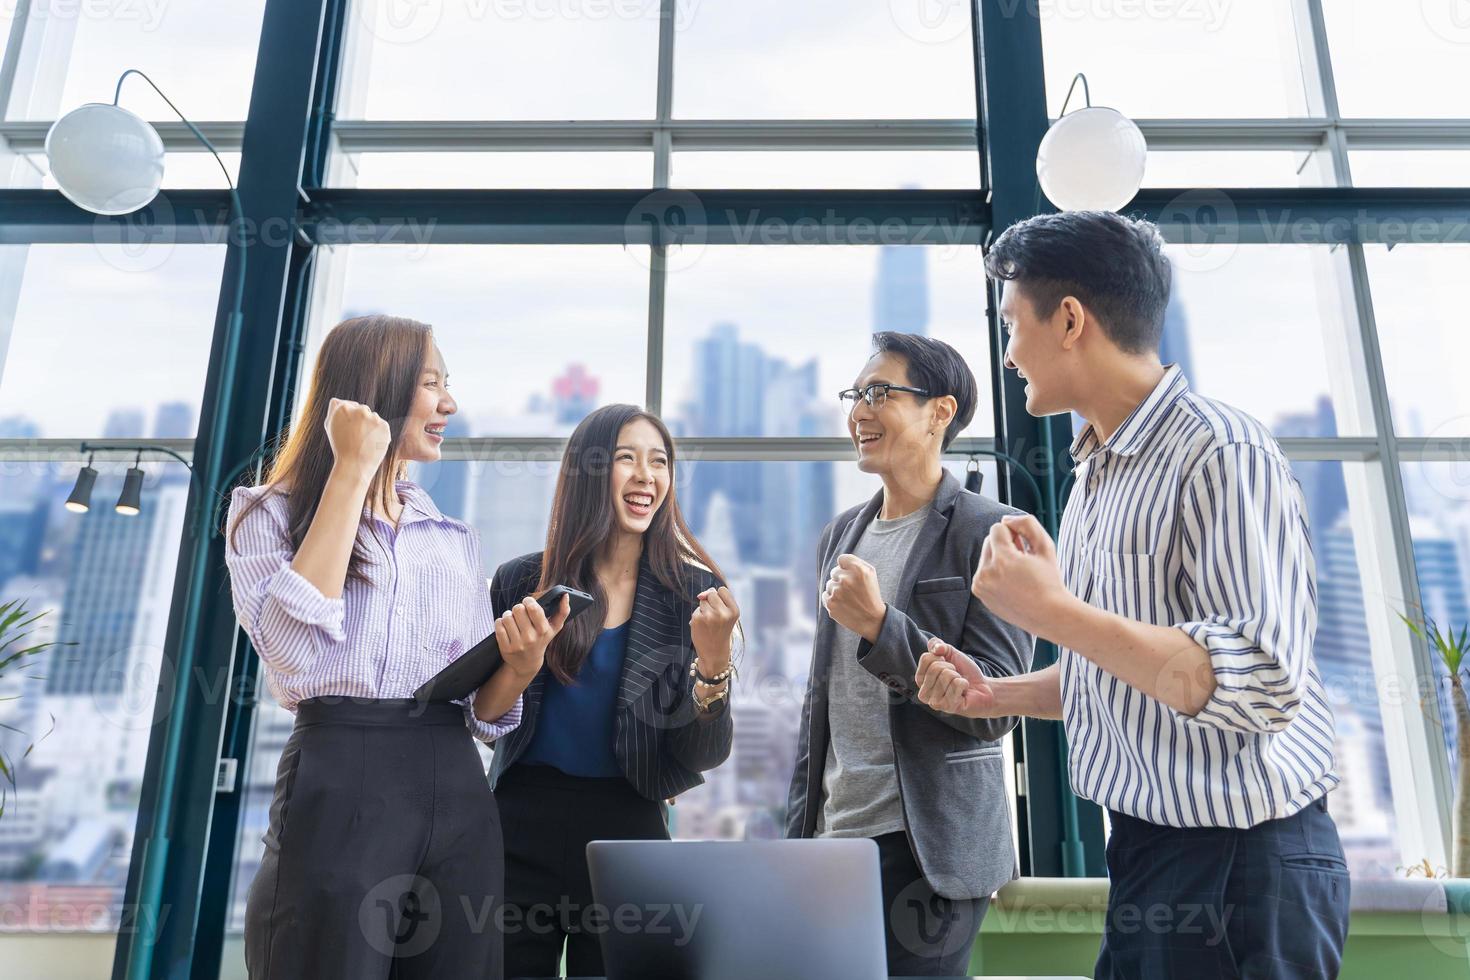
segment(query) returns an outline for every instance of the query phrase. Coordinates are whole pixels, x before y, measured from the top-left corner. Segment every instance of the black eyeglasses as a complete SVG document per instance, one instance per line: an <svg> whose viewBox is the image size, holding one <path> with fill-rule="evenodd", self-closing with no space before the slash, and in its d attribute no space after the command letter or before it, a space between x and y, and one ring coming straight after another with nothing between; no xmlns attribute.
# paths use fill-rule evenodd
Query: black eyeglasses
<svg viewBox="0 0 1470 980"><path fill-rule="evenodd" d="M860 389L856 388L846 389L837 394L847 412L851 413L860 397L872 408L881 408L886 402L888 395L891 391L907 392L926 397L931 394L927 390L915 387L884 383L875 383Z"/></svg>

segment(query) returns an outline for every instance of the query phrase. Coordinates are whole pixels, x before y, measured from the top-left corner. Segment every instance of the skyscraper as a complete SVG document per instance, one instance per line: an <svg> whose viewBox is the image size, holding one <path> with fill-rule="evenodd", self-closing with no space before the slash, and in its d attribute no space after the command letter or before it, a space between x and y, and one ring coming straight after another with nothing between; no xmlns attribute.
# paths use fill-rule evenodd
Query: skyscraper
<svg viewBox="0 0 1470 980"><path fill-rule="evenodd" d="M927 274L927 252L924 246L904 245L884 245L879 248L878 267L873 296L873 330L926 334L929 317L929 302Z"/></svg>
<svg viewBox="0 0 1470 980"><path fill-rule="evenodd" d="M47 695L113 695L123 692L123 672L107 668L116 655L133 647L147 588L158 585L148 574L158 560L176 560L178 527L172 528L173 549L167 549L165 520L179 526L182 520L182 494L177 486L171 492L151 492L140 513L132 517L119 514L109 505L98 505L73 519L80 522L71 559L57 640L68 645L56 654L47 676ZM105 487L98 487L94 498L102 502L110 495ZM160 591L168 593L166 582Z"/></svg>
<svg viewBox="0 0 1470 980"><path fill-rule="evenodd" d="M160 404L156 410L154 420L153 437L161 439L186 439L195 437L196 431L195 410L188 402L175 401Z"/></svg>
<svg viewBox="0 0 1470 980"><path fill-rule="evenodd" d="M795 366L768 354L758 345L742 341L734 324L718 323L695 347L694 389L700 397L686 408L691 430L705 436L791 436L820 434L821 419L817 393L818 366L815 358ZM690 468L689 491L680 499L697 534L704 525L711 500L719 493L729 502L741 560L772 567L789 567L813 548L822 524L831 517L833 505L831 463L745 463L699 462Z"/></svg>

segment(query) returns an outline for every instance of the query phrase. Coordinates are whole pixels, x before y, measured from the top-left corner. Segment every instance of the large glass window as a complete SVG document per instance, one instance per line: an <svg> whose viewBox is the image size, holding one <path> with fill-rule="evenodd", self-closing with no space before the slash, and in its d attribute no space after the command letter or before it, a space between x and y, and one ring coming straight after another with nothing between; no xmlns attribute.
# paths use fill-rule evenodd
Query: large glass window
<svg viewBox="0 0 1470 980"><path fill-rule="evenodd" d="M1423 0L1414 4L1366 3L1359 0L1322 0L1340 108L1344 115L1358 117L1470 117L1470 93L1465 84L1465 62L1470 50L1470 19L1461 0Z"/></svg>
<svg viewBox="0 0 1470 980"><path fill-rule="evenodd" d="M339 115L345 118L420 120L641 119L654 115L659 6L657 2L608 3L478 2L471 0L408 4L397 0L354 0Z"/></svg>
<svg viewBox="0 0 1470 980"><path fill-rule="evenodd" d="M217 307L223 248L219 246L154 244L142 245L56 245L0 246L0 418L24 418L36 437L137 437L190 438L194 435Z"/></svg>
<svg viewBox="0 0 1470 980"><path fill-rule="evenodd" d="M62 644L42 654L27 671L8 666L0 683L0 745L16 767L0 826L0 933L44 934L47 941L6 946L7 971L19 976L51 975L57 961L78 963L90 975L102 975L110 965L121 913L149 738L158 728L154 697L164 663L162 654L188 490L188 475L180 465L147 466L142 512L130 517L114 511L126 463L99 461L91 511L80 515L63 508L79 465L12 456L0 470L0 601L23 600L30 610L47 612L34 639ZM0 417L0 430L10 438L33 436L45 419L13 414Z"/></svg>
<svg viewBox="0 0 1470 980"><path fill-rule="evenodd" d="M902 0L845 0L839 17L827 6L770 0L678 0L673 115L683 119L855 118L860 119L912 118L917 119L975 118L975 87L968 3L927 4Z"/></svg>
<svg viewBox="0 0 1470 980"><path fill-rule="evenodd" d="M645 396L648 250L647 246L391 246L349 246L331 258L341 274L325 277L312 349L325 331L344 318L373 313L400 315L430 323L450 372L450 390L460 406L454 423L463 435L565 436L590 409L614 402L643 403Z"/></svg>
<svg viewBox="0 0 1470 980"><path fill-rule="evenodd" d="M952 344L966 359L980 384L979 409L966 435L992 432L984 291L979 251L972 246L711 246L671 260L669 279L665 352L665 415L683 433L705 436L845 436L845 418L835 394L853 383L871 352L870 334L881 329L923 333Z"/></svg>
<svg viewBox="0 0 1470 980"><path fill-rule="evenodd" d="M144 71L185 114L196 121L244 119L247 111L265 0L233 0L229 3L120 3L32 2L9 103L2 115L10 119L49 120L86 102L111 102L119 76L129 67ZM172 121L178 117L147 83L133 77L124 86L121 104L145 118Z"/></svg>
<svg viewBox="0 0 1470 980"><path fill-rule="evenodd" d="M1339 269L1335 258L1326 247L1298 245L1172 246L1167 249L1175 269L1174 294L1166 316L1162 357L1181 365L1197 391L1239 407L1269 425L1278 436L1361 435L1353 413L1339 409L1349 393L1335 373L1347 336L1341 304Z"/></svg>
<svg viewBox="0 0 1470 980"><path fill-rule="evenodd" d="M1092 104L1110 106L1134 118L1263 118L1308 115L1296 24L1289 3L1063 3L1041 4L1048 110L1058 113L1075 73L1084 72L1091 84ZM1069 108L1083 106L1080 86Z"/></svg>
<svg viewBox="0 0 1470 980"><path fill-rule="evenodd" d="M1470 437L1470 394L1457 380L1454 365L1470 363L1470 341L1454 310L1458 288L1470 263L1470 245L1436 245L1369 246L1365 251L1395 431L1400 436L1441 437Z"/></svg>

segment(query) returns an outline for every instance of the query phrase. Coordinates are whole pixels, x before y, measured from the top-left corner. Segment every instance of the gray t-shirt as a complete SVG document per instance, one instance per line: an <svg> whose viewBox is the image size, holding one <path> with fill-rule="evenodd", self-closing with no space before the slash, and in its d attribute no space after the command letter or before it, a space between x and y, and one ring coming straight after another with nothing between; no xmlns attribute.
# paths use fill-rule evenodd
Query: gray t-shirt
<svg viewBox="0 0 1470 980"><path fill-rule="evenodd" d="M892 748L889 709L891 694L887 687L858 663L857 652L862 637L838 624L833 636L828 683L829 741L823 776L824 804L818 815L816 835L826 837L872 837L905 829ZM906 516L888 521L873 519L852 552L875 567L882 601L892 604L913 545L931 507L925 506Z"/></svg>

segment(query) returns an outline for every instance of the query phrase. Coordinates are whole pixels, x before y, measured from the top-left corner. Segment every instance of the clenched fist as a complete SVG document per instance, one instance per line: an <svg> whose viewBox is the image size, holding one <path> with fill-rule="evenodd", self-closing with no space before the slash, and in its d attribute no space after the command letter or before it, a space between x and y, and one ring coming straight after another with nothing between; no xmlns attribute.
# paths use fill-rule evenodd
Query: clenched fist
<svg viewBox="0 0 1470 980"><path fill-rule="evenodd" d="M361 475L372 477L381 465L391 441L391 432L388 423L366 405L345 399L331 398L327 411L325 427L335 463L353 468Z"/></svg>
<svg viewBox="0 0 1470 980"><path fill-rule="evenodd" d="M727 586L704 590L697 596L698 606L690 619L691 637L703 674L709 676L722 672L729 663L731 652L731 639L741 611Z"/></svg>
<svg viewBox="0 0 1470 980"><path fill-rule="evenodd" d="M838 557L822 595L822 604L833 620L871 642L875 642L886 615L887 607L881 597L875 568L869 563L851 554L843 554Z"/></svg>
<svg viewBox="0 0 1470 980"><path fill-rule="evenodd" d="M1071 600L1061 575L1055 545L1044 527L1032 515L1007 515L992 526L982 546L980 561L970 591L994 614L1035 636L1044 636L1048 627L1057 621L1057 608Z"/></svg>
<svg viewBox="0 0 1470 980"><path fill-rule="evenodd" d="M994 687L972 659L954 647L934 636L919 661L915 678L920 702L938 711L973 718L1000 717L1007 713L998 705Z"/></svg>

